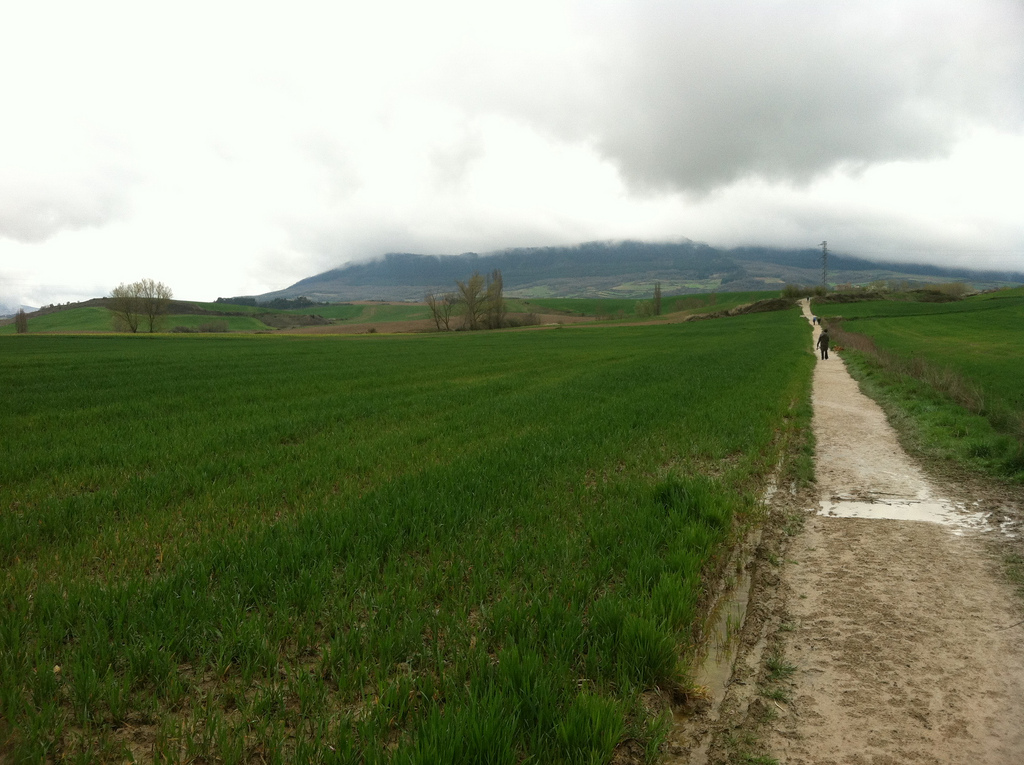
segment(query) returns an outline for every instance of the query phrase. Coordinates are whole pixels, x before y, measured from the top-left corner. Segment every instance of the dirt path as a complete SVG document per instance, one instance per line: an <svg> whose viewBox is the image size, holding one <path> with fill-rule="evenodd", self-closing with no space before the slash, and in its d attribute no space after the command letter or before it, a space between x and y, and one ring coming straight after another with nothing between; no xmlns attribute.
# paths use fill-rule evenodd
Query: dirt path
<svg viewBox="0 0 1024 765"><path fill-rule="evenodd" d="M1024 763L1024 627L1005 628L1021 619L1021 608L982 529L986 520L940 498L922 471L904 453L879 407L860 392L839 358L818 362L814 379L814 426L821 507L790 545L779 583L783 614L779 636L786 661L795 667L790 684L791 703L777 704L767 741L769 752L782 763Z"/></svg>

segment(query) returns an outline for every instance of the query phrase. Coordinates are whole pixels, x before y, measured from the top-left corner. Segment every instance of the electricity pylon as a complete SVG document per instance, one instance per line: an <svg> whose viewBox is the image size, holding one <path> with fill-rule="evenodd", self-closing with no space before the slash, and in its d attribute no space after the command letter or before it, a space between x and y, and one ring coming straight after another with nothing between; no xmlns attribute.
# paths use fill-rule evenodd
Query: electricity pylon
<svg viewBox="0 0 1024 765"><path fill-rule="evenodd" d="M819 246L821 246L823 251L822 256L822 268L823 286L827 291L827 257L828 253L827 246L827 241L822 241Z"/></svg>

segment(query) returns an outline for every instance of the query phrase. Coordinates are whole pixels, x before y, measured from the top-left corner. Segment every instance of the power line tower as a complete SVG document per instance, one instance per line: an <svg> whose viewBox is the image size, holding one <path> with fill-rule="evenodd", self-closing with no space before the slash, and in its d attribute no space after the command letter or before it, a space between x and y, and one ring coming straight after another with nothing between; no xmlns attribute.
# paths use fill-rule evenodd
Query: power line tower
<svg viewBox="0 0 1024 765"><path fill-rule="evenodd" d="M827 258L828 254L827 245L827 241L824 241L818 245L822 247L822 270L823 286L826 290L828 289L827 278Z"/></svg>

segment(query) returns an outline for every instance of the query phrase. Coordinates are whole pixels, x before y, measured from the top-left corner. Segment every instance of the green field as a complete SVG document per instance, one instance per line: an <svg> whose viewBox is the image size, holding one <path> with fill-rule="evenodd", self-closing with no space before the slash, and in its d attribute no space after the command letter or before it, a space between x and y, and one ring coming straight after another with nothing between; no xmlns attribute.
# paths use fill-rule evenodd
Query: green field
<svg viewBox="0 0 1024 765"><path fill-rule="evenodd" d="M269 312L282 314L316 315L342 323L384 322L414 320L430 318L429 310L422 304L350 303L315 305L294 309L274 309ZM252 314L268 312L268 308L221 303L195 303L199 307L212 311L234 312Z"/></svg>
<svg viewBox="0 0 1024 765"><path fill-rule="evenodd" d="M162 331L173 331L179 327L185 327L192 330L201 331L204 326L222 324L226 325L226 331L233 332L251 332L268 331L268 326L254 316L232 316L188 315L171 315L164 318Z"/></svg>
<svg viewBox="0 0 1024 765"><path fill-rule="evenodd" d="M303 309L275 310L268 312L284 316L315 314L340 325L358 323L385 323L429 319L431 314L425 305L411 304L335 304L314 306ZM266 309L242 305L196 302L197 307L216 314L169 314L162 319L162 331L169 331L178 326L196 329L201 325L226 320L230 332L268 331L272 328L255 316L261 313L268 313ZM96 306L70 308L29 318L29 333L115 332L112 317L108 309ZM15 334L15 325L11 322L0 326L0 334Z"/></svg>
<svg viewBox="0 0 1024 765"><path fill-rule="evenodd" d="M635 316L637 304L650 301L631 299L599 298L590 299L560 298L542 298L519 301L524 305L524 309L536 312L547 312L551 311L588 316L629 318ZM779 291L757 292L713 293L694 295L670 296L662 297L662 315L667 316L673 313L700 313L726 310L767 298L778 297Z"/></svg>
<svg viewBox="0 0 1024 765"><path fill-rule="evenodd" d="M766 291L724 292L699 295L687 295L663 298L663 314L675 312L690 313L700 313L722 311L731 309L758 301L780 297L780 291Z"/></svg>
<svg viewBox="0 0 1024 765"><path fill-rule="evenodd" d="M209 311L252 314L269 313L288 315L317 315L339 324L356 323L405 321L431 318L426 306L417 304L399 305L379 303L355 304L348 303L310 306L299 309L270 310L266 308L222 303L196 303L197 306Z"/></svg>
<svg viewBox="0 0 1024 765"><path fill-rule="evenodd" d="M332 337L189 335L3 337L1 425L7 447L0 468L0 559L4 609L0 610L0 751L5 761L318 762L609 762L617 746L631 739L652 754L667 720L644 710L642 691L686 686L708 582L717 576L737 530L757 519L756 495L791 434L805 421L811 364L806 328L794 311L677 325L515 333Z"/></svg>
<svg viewBox="0 0 1024 765"><path fill-rule="evenodd" d="M385 324L394 322L427 320L431 318L430 310L424 304L399 304L375 303L315 305L299 309L273 310L252 306L210 302L195 302L193 306L215 314L169 314L162 319L162 331L170 331L177 327L196 329L211 322L226 321L229 332L267 332L274 327L258 319L256 314L269 313L285 316L318 315L336 325L359 324ZM635 318L637 303L645 302L632 299L569 299L553 298L533 300L507 299L506 306L509 313L556 313L617 319ZM72 307L40 315L29 314L29 333L52 333L115 332L112 316L106 308L95 305ZM758 300L778 296L776 292L739 292L666 297L663 301L663 316L720 311ZM13 322L0 325L0 335L16 333Z"/></svg>
<svg viewBox="0 0 1024 765"><path fill-rule="evenodd" d="M586 316L609 316L614 315L621 311L624 315L633 315L637 299L611 299L540 298L534 299L510 301L510 303L517 303L523 305L523 310L541 313L548 313L552 312Z"/></svg>
<svg viewBox="0 0 1024 765"><path fill-rule="evenodd" d="M843 316L842 330L869 338L874 347L894 357L888 361L873 354L849 354L854 367L866 381L877 386L872 395L888 399L916 423L918 444L935 455L958 459L994 473L1024 479L1024 374L1024 291L1017 289L978 295L950 303L879 301L845 304L814 304L814 310L828 322L830 317Z"/></svg>
<svg viewBox="0 0 1024 765"><path fill-rule="evenodd" d="M429 310L425 305L415 304L400 305L396 304L372 304L355 306L353 307L362 309L360 314L352 317L353 323L405 321L430 319L431 315ZM329 317L330 313L322 313L324 317Z"/></svg>

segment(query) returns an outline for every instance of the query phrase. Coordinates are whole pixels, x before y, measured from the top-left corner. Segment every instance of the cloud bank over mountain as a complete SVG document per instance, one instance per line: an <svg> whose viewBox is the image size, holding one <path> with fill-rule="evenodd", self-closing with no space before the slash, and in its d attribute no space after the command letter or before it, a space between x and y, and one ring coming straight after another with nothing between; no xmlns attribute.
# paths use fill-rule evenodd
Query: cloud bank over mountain
<svg viewBox="0 0 1024 765"><path fill-rule="evenodd" d="M121 281L152 275L192 298L268 291L320 270L393 251L452 253L608 239L674 240L684 236L724 247L746 244L803 247L825 240L846 254L981 268L1020 268L1024 245L1024 7L1009 0L884 0L830 4L791 0L471 3L458 1L355 3L182 3L162 8L103 2L20 4L0 31L0 79L7 117L0 122L0 300L37 304L102 294Z"/></svg>

